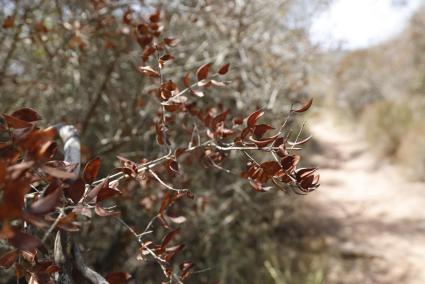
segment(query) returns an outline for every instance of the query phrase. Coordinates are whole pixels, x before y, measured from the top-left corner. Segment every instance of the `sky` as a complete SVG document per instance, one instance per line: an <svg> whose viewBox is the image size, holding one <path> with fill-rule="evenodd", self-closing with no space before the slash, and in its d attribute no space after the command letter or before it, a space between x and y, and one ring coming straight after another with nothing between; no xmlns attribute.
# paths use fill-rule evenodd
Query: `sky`
<svg viewBox="0 0 425 284"><path fill-rule="evenodd" d="M425 0L334 0L333 4L325 11L319 15L313 20L310 34L312 41L327 49L339 47L346 49L356 49L365 48L379 43L389 39L400 33L407 24L410 17L421 4L425 4Z"/></svg>

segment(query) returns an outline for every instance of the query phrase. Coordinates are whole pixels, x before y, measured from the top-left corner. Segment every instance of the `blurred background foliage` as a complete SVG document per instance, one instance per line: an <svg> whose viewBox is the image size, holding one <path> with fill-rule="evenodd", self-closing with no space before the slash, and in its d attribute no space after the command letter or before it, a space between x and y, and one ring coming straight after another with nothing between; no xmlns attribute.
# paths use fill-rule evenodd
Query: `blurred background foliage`
<svg viewBox="0 0 425 284"><path fill-rule="evenodd" d="M335 52L334 54L324 53L317 58L312 86L320 93L325 105L333 108L340 118L355 122L363 131L372 151L379 155L383 159L402 166L404 172L411 178L422 181L425 177L424 165L425 160L422 137L423 126L425 119L425 55L425 10L423 6L417 10L402 33L387 41L371 47L358 50ZM326 63L331 65L323 67Z"/></svg>
<svg viewBox="0 0 425 284"><path fill-rule="evenodd" d="M117 154L135 160L155 158L158 154L154 129L147 129L145 125L151 125L157 107L152 94L153 82L136 71L142 60L143 49L131 36L131 30L123 22L124 13L130 9L134 18L143 18L160 8L165 35L177 38L178 44L173 50L174 62L163 74L180 82L186 72L193 72L206 61L218 66L230 62L229 87L210 92L204 101L217 103L242 114L260 107L268 109L267 116L278 124L284 120L292 104L305 101L310 95L307 90L310 65L315 49L308 38L309 17L326 7L327 1L320 0L258 1L251 0L187 1L117 1L94 0L90 1L45 1L1 0L0 20L3 24L0 36L0 63L1 107L3 112L10 112L21 107L30 106L40 112L47 123L65 122L76 126L80 129L84 161L97 155L102 157L104 175L108 174ZM198 162L185 170L191 178L190 184L197 196L195 202L186 204L184 229L180 237L188 246L184 254L195 262L197 271L191 278L193 283L291 283L323 283L326 267L314 258L304 244L307 233L297 224L296 217L299 204L290 196L280 193L257 196L237 178L222 171L213 170L206 176L197 169ZM87 261L102 273L117 270L129 271L137 283L158 283L162 278L160 269L152 263L136 261L137 247L120 225L108 220L98 220L85 227L79 237L87 250ZM151 205L155 200L155 185L140 186L130 182L120 203L126 223L142 229L155 213ZM300 128L299 122L293 122L294 132ZM285 223L294 227L287 232Z"/></svg>
<svg viewBox="0 0 425 284"><path fill-rule="evenodd" d="M177 39L179 44L174 48L175 63L166 69L167 75L180 82L186 72L192 72L205 62L212 62L216 67L230 62L229 87L209 93L206 101L219 103L242 113L260 107L266 108L268 118L278 122L284 118L293 103L300 102L314 95L324 113L328 110L364 129L365 137L377 155L403 166L407 175L414 179L425 179L425 9L418 10L405 31L395 39L369 48L351 51L344 50L324 51L311 43L308 33L312 17L327 7L331 0L260 0L109 1L105 0L49 1L0 0L0 21L3 25L0 34L0 104L2 112L10 112L24 106L34 107L42 114L46 123L66 122L77 126L81 132L84 160L101 155L104 163L103 174L107 174L117 154L135 160L154 158L158 151L155 145L155 130L144 127L152 124L154 108L151 81L137 73L143 51L130 35L130 31L122 21L123 14L131 7L134 17L144 17L160 6L165 33ZM328 273L338 256L326 249L326 241L317 233L319 224L306 215L309 210L303 201L282 192L260 195L246 189L246 185L231 175L211 169L207 177L194 166L187 170L191 177L190 185L198 197L183 210L187 220L180 237L188 246L183 255L196 263L196 268L188 283L328 283ZM162 278L159 268L152 263L136 261L137 247L117 223L101 219L84 228L81 237L87 251L87 262L101 272L124 270L130 272L137 283L159 283ZM152 185L141 187L130 182L121 204L126 222L142 229L154 214L151 205L154 189ZM293 122L294 131L300 127L300 122ZM318 151L313 141L310 151Z"/></svg>

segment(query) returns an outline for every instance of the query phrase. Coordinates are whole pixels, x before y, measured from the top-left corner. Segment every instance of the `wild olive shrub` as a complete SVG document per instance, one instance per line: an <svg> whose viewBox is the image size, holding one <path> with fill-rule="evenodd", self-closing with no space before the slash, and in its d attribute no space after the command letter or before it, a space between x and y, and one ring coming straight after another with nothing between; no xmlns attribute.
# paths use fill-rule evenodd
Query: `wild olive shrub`
<svg viewBox="0 0 425 284"><path fill-rule="evenodd" d="M413 123L405 137L403 137L400 149L398 150L397 157L398 160L403 167L405 173L412 179L421 181L425 181L425 135L423 135L425 132L425 122L424 120Z"/></svg>
<svg viewBox="0 0 425 284"><path fill-rule="evenodd" d="M2 226L0 233L7 249L0 259L0 267L14 268L16 279L32 283L125 283L132 280L141 281L143 275L119 271L101 273L91 268L96 261L109 262L113 252L106 248L97 250L107 227L125 229L125 233L111 240L117 246L129 251L137 265L156 264L164 279L169 283L183 283L196 268L196 264L182 255L185 245L180 235L184 234L186 220L198 216L187 212L203 212L208 201L204 196L198 196L198 187L191 187L195 173L203 172L205 176L225 176L240 180L241 191L252 190L261 194L276 194L274 190L304 194L311 192L319 186L319 176L316 168L299 168L301 146L309 141L301 130L291 132L291 123L295 116L308 110L312 104L312 98L299 103L272 125L264 119L264 108L239 110L210 98L211 93L221 97L228 83L225 78L231 67L228 63L217 66L208 62L200 64L182 76L168 71L176 57L172 51L178 44L178 40L165 34L159 9L147 15L140 15L125 5L120 17L109 13L117 7L102 1L93 1L92 14L84 15L87 27L78 22L63 27L72 31L64 44L68 49L48 44L49 30L43 23L26 21L27 12L23 13L16 6L15 13L4 21L3 28L12 29L17 38L10 48L12 56L21 32L29 32L22 27L30 22L35 33L34 40L42 43L39 52L50 57L52 64L60 64L55 56L70 56L69 64L84 64L95 51L90 49L86 36L98 31L91 41L104 47L103 52L113 58L105 64L99 61L99 67L104 73L100 85L95 88L87 109L78 125L74 126L56 121L44 121L37 111L27 106L2 114L0 122L0 219ZM85 140L105 138L103 153L116 150L126 138L140 135L149 144L138 147L149 147L149 152L132 159L124 153L117 157L114 168L108 162L105 168L101 157L94 157L81 166L80 148L84 149L79 132ZM144 97L135 92L131 105L117 97L104 95L109 88L118 93L122 87L118 82L125 72L118 74L113 72L119 59L118 53L134 45L134 41L138 44L139 62L133 69L123 63L120 67L139 74L148 88ZM70 68L62 74L49 74L53 76L71 76L77 83L64 85L64 92L75 92L79 90L79 82L95 77L97 70L85 70L88 78L82 78L77 69ZM86 110L85 105L76 97L64 107L71 115L73 102L80 101L76 107ZM118 128L110 141L102 132L110 131L112 125ZM141 225L135 221L142 214L147 222ZM138 88L139 82L135 79L128 87ZM126 119L128 111L141 115ZM94 120L95 115L102 116L104 120ZM90 249L94 259L85 255ZM58 134L64 142L62 146L58 140ZM67 13L59 14L63 21ZM74 57L81 53L80 62ZM52 103L58 98L51 94ZM45 112L55 112L54 107Z"/></svg>
<svg viewBox="0 0 425 284"><path fill-rule="evenodd" d="M413 120L412 112L407 104L397 103L386 101L381 101L372 104L366 107L362 114L361 119L367 141L372 145L372 149L380 156L390 158L394 158L404 138L408 132Z"/></svg>

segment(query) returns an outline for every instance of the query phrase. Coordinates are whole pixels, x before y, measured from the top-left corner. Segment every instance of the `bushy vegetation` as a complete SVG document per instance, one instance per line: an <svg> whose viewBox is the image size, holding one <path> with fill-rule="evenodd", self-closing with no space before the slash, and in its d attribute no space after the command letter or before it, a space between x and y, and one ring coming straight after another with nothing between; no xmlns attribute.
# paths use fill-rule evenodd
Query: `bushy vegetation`
<svg viewBox="0 0 425 284"><path fill-rule="evenodd" d="M413 118L412 112L408 105L404 104L399 104L388 101L382 101L366 106L362 114L361 121L363 125L366 138L377 154L382 158L392 158L396 157L397 152L410 129L412 124Z"/></svg>
<svg viewBox="0 0 425 284"><path fill-rule="evenodd" d="M1 109L0 171L2 243L0 265L11 269L1 275L1 283L29 282L34 283L106 283L158 283L162 281L204 283L219 281L223 283L276 283L281 274L288 283L322 282L324 271L304 248L303 230L294 234L282 227L297 205L290 193L305 194L319 186L316 168L299 168L299 152L306 136L295 117L310 108L312 102L306 92L308 77L306 66L312 53L304 26L289 26L301 1L171 1L158 8L159 2L134 4L123 1L59 1L1 2L5 9L0 12L2 24L0 59ZM68 146L69 140L81 146L81 157ZM81 171L68 163L81 165ZM57 141L58 131L64 142Z"/></svg>
<svg viewBox="0 0 425 284"><path fill-rule="evenodd" d="M405 174L414 180L425 181L425 135L422 134L425 133L425 120L421 120L414 123L410 126L407 134L403 137L401 145L397 153L397 157L400 163L404 170Z"/></svg>
<svg viewBox="0 0 425 284"><path fill-rule="evenodd" d="M379 157L393 162L403 167L407 175L415 179L423 179L425 175L422 169L423 158L421 131L425 116L423 109L425 105L425 92L424 83L425 65L424 55L425 47L423 39L425 38L424 29L425 25L424 18L425 9L421 7L413 17L405 31L395 39L367 49L341 53L338 61L332 56L333 62L337 62L332 72L334 79L327 90L332 90L332 99L328 101L337 109L339 114L353 122L361 128L370 147Z"/></svg>

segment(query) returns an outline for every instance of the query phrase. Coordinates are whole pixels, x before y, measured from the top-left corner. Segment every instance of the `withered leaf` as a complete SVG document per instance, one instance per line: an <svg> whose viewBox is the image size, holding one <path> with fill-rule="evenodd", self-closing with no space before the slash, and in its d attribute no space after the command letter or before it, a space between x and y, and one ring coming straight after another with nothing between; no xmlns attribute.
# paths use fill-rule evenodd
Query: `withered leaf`
<svg viewBox="0 0 425 284"><path fill-rule="evenodd" d="M182 82L183 80L183 85L187 88L191 87L190 86L190 82L189 73L186 73L184 76Z"/></svg>
<svg viewBox="0 0 425 284"><path fill-rule="evenodd" d="M0 258L0 267L7 269L11 267L15 262L17 258L18 254L17 250L13 250L3 254Z"/></svg>
<svg viewBox="0 0 425 284"><path fill-rule="evenodd" d="M10 16L6 17L6 18L3 23L3 28L7 29L13 27L15 21L15 17L13 16Z"/></svg>
<svg viewBox="0 0 425 284"><path fill-rule="evenodd" d="M275 175L281 168L280 164L276 161L267 161L269 162L265 162L260 165L263 169L265 174L270 177Z"/></svg>
<svg viewBox="0 0 425 284"><path fill-rule="evenodd" d="M257 121L260 117L264 115L264 112L260 109L250 114L247 119L247 126L250 128L254 128Z"/></svg>
<svg viewBox="0 0 425 284"><path fill-rule="evenodd" d="M77 204L83 196L85 191L85 182L80 178L71 183L68 189L67 187L64 191L64 193L66 197L71 199L75 204Z"/></svg>
<svg viewBox="0 0 425 284"><path fill-rule="evenodd" d="M92 189L91 189L87 195L87 202L93 201L98 195L101 190L109 187L109 177L106 177L102 182L97 185Z"/></svg>
<svg viewBox="0 0 425 284"><path fill-rule="evenodd" d="M175 229L169 232L163 239L161 243L161 248L162 250L165 249L165 248L170 241L174 239L177 234L180 230L178 227L177 229Z"/></svg>
<svg viewBox="0 0 425 284"><path fill-rule="evenodd" d="M158 10L153 14L152 14L149 16L149 20L154 23L158 22L160 19L160 10Z"/></svg>
<svg viewBox="0 0 425 284"><path fill-rule="evenodd" d="M294 112L301 113L306 111L311 107L313 102L313 98L312 98L308 100L303 106L298 109L293 110Z"/></svg>
<svg viewBox="0 0 425 284"><path fill-rule="evenodd" d="M31 122L37 121L42 119L41 115L37 113L34 109L30 108L22 108L16 111L11 114L12 116L22 120L24 121Z"/></svg>
<svg viewBox="0 0 425 284"><path fill-rule="evenodd" d="M13 128L28 128L33 126L32 124L28 122L18 118L4 114L2 115L8 127Z"/></svg>
<svg viewBox="0 0 425 284"><path fill-rule="evenodd" d="M173 172L177 174L181 173L179 171L179 165L177 161L175 160L168 160L168 168Z"/></svg>
<svg viewBox="0 0 425 284"><path fill-rule="evenodd" d="M76 174L71 172L66 171L61 169L45 165L41 167L44 172L53 177L55 177L61 179L72 179L76 178Z"/></svg>
<svg viewBox="0 0 425 284"><path fill-rule="evenodd" d="M281 162L282 168L283 170L287 172L291 172L294 170L300 159L300 156L298 155L293 155L291 156L287 156L281 159L280 164Z"/></svg>
<svg viewBox="0 0 425 284"><path fill-rule="evenodd" d="M101 189L97 195L97 202L100 202L114 197L118 195L121 195L121 191L115 188L112 188L108 186L101 188Z"/></svg>
<svg viewBox="0 0 425 284"><path fill-rule="evenodd" d="M9 243L11 244L15 247L22 250L30 250L38 247L42 245L41 241L37 238L29 234L20 232L15 232L14 236L13 237L9 239Z"/></svg>
<svg viewBox="0 0 425 284"><path fill-rule="evenodd" d="M111 284L123 284L127 283L131 276L129 273L125 272L109 272L105 277L106 280Z"/></svg>
<svg viewBox="0 0 425 284"><path fill-rule="evenodd" d="M171 199L171 193L168 191L167 191L164 196L162 200L160 209L159 210L159 214L162 214L166 208L167 208L170 203Z"/></svg>
<svg viewBox="0 0 425 284"><path fill-rule="evenodd" d="M83 177L86 183L90 184L94 182L96 179L100 168L101 162L99 157L97 157L87 162L87 163L83 171Z"/></svg>
<svg viewBox="0 0 425 284"><path fill-rule="evenodd" d="M58 188L51 193L46 196L39 199L35 202L29 207L28 212L35 215L43 215L48 213L54 210L59 201L61 192L62 191Z"/></svg>
<svg viewBox="0 0 425 284"><path fill-rule="evenodd" d="M164 38L164 43L169 46L172 47L176 46L177 44L177 43L176 39L168 37L169 38Z"/></svg>
<svg viewBox="0 0 425 284"><path fill-rule="evenodd" d="M225 65L221 66L218 72L218 74L222 75L226 75L224 74L228 73L230 65L231 64L223 64Z"/></svg>
<svg viewBox="0 0 425 284"><path fill-rule="evenodd" d="M229 112L229 110L223 111L225 112L220 113L213 118L211 122L211 129L215 130L217 128L217 124L224 121Z"/></svg>
<svg viewBox="0 0 425 284"><path fill-rule="evenodd" d="M208 77L209 69L211 65L211 63L207 63L199 67L196 73L196 74L198 81L200 81L206 79Z"/></svg>
<svg viewBox="0 0 425 284"><path fill-rule="evenodd" d="M266 124L258 124L260 125L256 125L254 129L254 136L255 134L256 138L261 139L262 137L267 131L276 129Z"/></svg>
<svg viewBox="0 0 425 284"><path fill-rule="evenodd" d="M190 269L193 268L194 264L191 262L187 261L180 264L181 273L180 274L180 278L182 281L188 278L190 274Z"/></svg>

